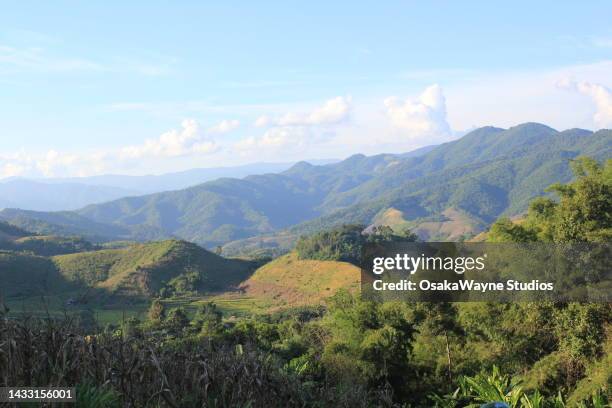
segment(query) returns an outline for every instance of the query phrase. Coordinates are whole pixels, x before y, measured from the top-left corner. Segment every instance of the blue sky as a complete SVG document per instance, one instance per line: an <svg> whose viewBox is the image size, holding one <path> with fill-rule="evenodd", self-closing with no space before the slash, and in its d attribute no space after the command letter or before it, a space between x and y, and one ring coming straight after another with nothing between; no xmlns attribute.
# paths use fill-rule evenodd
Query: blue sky
<svg viewBox="0 0 612 408"><path fill-rule="evenodd" d="M0 121L2 140L0 147L0 177L20 175L46 177L108 173L140 174L259 161L281 161L403 151L456 138L470 128L486 125L509 126L526 121L539 121L561 129L571 127L612 127L612 5L609 1L573 2L333 2L153 2L21 2L4 3L0 17Z"/></svg>

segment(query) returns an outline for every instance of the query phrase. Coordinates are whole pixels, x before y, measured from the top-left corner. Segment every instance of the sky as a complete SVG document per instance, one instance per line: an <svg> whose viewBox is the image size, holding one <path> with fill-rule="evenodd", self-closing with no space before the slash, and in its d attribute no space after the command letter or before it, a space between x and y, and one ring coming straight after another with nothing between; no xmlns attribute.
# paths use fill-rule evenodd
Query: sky
<svg viewBox="0 0 612 408"><path fill-rule="evenodd" d="M3 2L0 15L0 178L86 176L100 174L156 174L198 167L217 167L259 162L277 162L346 157L352 154L398 153L453 140L472 129L487 125L507 127L530 121L543 123L560 130L576 127L591 129L612 128L612 1L571 2L567 1L512 2L400 1L355 2L343 1L170 2L150 1L105 1Z"/></svg>

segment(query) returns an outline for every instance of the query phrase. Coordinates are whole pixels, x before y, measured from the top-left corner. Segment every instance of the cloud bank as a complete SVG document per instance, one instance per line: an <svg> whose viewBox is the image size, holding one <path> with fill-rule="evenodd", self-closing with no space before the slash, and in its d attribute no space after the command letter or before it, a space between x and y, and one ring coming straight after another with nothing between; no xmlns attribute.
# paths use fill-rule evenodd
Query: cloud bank
<svg viewBox="0 0 612 408"><path fill-rule="evenodd" d="M193 154L206 154L214 152L218 147L214 141L205 138L202 134L199 124L194 119L186 119L181 123L182 129L169 131L163 134L158 139L148 139L143 145L128 146L121 149L120 158L136 159L144 157L174 157L185 156Z"/></svg>
<svg viewBox="0 0 612 408"><path fill-rule="evenodd" d="M244 155L248 152L261 152L265 153L276 152L283 148L295 151L311 144L327 141L334 136L336 127L348 122L352 108L352 98L339 96L329 100L307 112L289 112L277 117L266 115L258 117L253 124L255 128L269 128L260 136L250 136L236 142L232 147Z"/></svg>
<svg viewBox="0 0 612 408"><path fill-rule="evenodd" d="M222 121L208 129L208 133L219 134L223 134L231 132L239 128L240 124L240 120L222 120Z"/></svg>
<svg viewBox="0 0 612 408"><path fill-rule="evenodd" d="M260 117L255 121L254 126L258 127L275 126L308 126L331 125L340 123L346 120L349 116L352 105L352 98L339 96L325 102L325 103L309 112L289 112L277 118L272 118L266 115Z"/></svg>
<svg viewBox="0 0 612 408"><path fill-rule="evenodd" d="M561 88L580 93L589 97L593 100L596 110L593 116L593 120L596 125L601 128L612 128L612 91L606 87L600 84L592 83L585 81L578 82L570 79L563 79L556 84Z"/></svg>
<svg viewBox="0 0 612 408"><path fill-rule="evenodd" d="M85 176L107 173L139 174L211 166L240 164L259 161L289 161L313 158L340 158L355 153L405 152L423 146L447 141L455 137L460 130L487 125L508 127L522 122L537 121L558 127L612 128L612 95L607 74L612 68L612 61L549 71L485 76L453 86L428 85L419 93L405 91L402 96L357 99L347 96L336 96L316 104L296 103L288 106L279 104L257 105L206 106L206 111L183 107L166 116L188 117L175 128L148 139L105 150L82 152L68 152L51 149L41 153L21 152L0 154L0 178L15 176L44 177ZM215 120L203 126L192 116L211 115ZM590 79L586 82L567 79L575 77ZM246 120L253 126L241 126Z"/></svg>
<svg viewBox="0 0 612 408"><path fill-rule="evenodd" d="M205 135L197 121L193 119L185 119L181 124L180 129L169 130L158 137L146 140L142 144L125 146L114 150L76 153L60 152L52 150L42 154L27 154L23 152L10 155L0 155L0 178L21 176L36 177L54 177L87 176L136 167L140 163L153 159L158 160L210 155L220 150L220 145L214 140Z"/></svg>
<svg viewBox="0 0 612 408"><path fill-rule="evenodd" d="M384 103L386 110L386 114L393 125L406 131L406 137L413 138L430 137L436 139L442 139L448 137L452 132L449 124L447 120L446 101L442 89L439 85L435 84L425 89L421 95L415 100L408 99L402 100L396 97L390 97L385 99Z"/></svg>

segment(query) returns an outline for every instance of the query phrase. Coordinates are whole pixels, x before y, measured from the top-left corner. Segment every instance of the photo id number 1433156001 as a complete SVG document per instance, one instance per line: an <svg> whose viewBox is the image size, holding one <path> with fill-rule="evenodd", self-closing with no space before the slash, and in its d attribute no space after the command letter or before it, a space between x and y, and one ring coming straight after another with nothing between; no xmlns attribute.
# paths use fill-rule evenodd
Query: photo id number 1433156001
<svg viewBox="0 0 612 408"><path fill-rule="evenodd" d="M0 403L35 402L75 402L76 398L75 387L0 387Z"/></svg>

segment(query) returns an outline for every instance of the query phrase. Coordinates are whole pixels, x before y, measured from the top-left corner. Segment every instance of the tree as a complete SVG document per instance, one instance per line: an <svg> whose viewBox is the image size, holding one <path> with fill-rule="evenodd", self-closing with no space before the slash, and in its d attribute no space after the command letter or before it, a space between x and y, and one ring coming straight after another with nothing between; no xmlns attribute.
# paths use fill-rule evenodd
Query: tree
<svg viewBox="0 0 612 408"><path fill-rule="evenodd" d="M576 177L575 181L567 184L554 184L546 190L555 193L558 197L557 201L547 198L541 197L534 200L530 204L526 219L521 223L515 223L506 218L501 218L492 225L488 237L488 242L529 242L533 241L564 242L607 242L612 240L612 159L607 160L603 166L591 158L581 157L571 162L571 166Z"/></svg>
<svg viewBox="0 0 612 408"><path fill-rule="evenodd" d="M453 360L451 350L450 335L454 334L459 335L463 334L461 329L457 321L457 308L451 303L444 302L442 303L422 303L417 305L417 315L423 319L421 325L426 327L434 336L443 336L446 350L447 368L448 381L452 382L453 378Z"/></svg>
<svg viewBox="0 0 612 408"><path fill-rule="evenodd" d="M166 312L164 304L160 301L156 299L152 302L148 312L148 318L152 323L156 324L160 324L164 320L166 316Z"/></svg>
<svg viewBox="0 0 612 408"><path fill-rule="evenodd" d="M174 308L168 313L168 316L164 323L165 326L171 331L176 334L182 332L184 328L188 327L190 322L184 309L180 307Z"/></svg>
<svg viewBox="0 0 612 408"><path fill-rule="evenodd" d="M135 317L131 317L127 319L122 323L122 333L124 338L128 338L137 337L141 335L140 324L142 323Z"/></svg>
<svg viewBox="0 0 612 408"><path fill-rule="evenodd" d="M222 314L214 302L207 302L199 308L193 321L193 324L203 335L210 336L218 334L221 328L222 318Z"/></svg>
<svg viewBox="0 0 612 408"><path fill-rule="evenodd" d="M591 158L582 157L572 162L572 168L577 178L574 182L566 185L556 184L550 187L549 191L557 193L560 197L559 203L555 207L550 220L553 224L552 237L555 242L586 241L606 241L612 239L612 159L606 161L604 167Z"/></svg>
<svg viewBox="0 0 612 408"><path fill-rule="evenodd" d="M513 222L509 219L504 217L499 219L491 226L487 239L488 242L531 242L536 240L536 234L534 231L527 229L520 225Z"/></svg>

